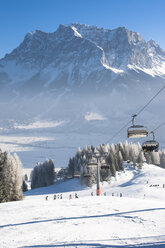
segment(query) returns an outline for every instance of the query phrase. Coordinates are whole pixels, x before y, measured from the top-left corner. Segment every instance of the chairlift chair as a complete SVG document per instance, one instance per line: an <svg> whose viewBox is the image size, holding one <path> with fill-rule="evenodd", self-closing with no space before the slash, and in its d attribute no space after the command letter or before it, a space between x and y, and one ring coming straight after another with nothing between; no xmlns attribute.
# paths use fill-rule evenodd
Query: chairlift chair
<svg viewBox="0 0 165 248"><path fill-rule="evenodd" d="M74 177L71 175L67 175L66 179L67 178L68 179L72 179Z"/></svg>
<svg viewBox="0 0 165 248"><path fill-rule="evenodd" d="M95 162L89 162L87 166L90 167L97 166L97 163Z"/></svg>
<svg viewBox="0 0 165 248"><path fill-rule="evenodd" d="M75 173L73 177L76 178L80 178L80 174L79 173Z"/></svg>
<svg viewBox="0 0 165 248"><path fill-rule="evenodd" d="M134 124L134 120L136 116L137 115L133 115L132 118L132 126L130 126L127 130L127 137L130 138L139 138L148 136L148 129L142 125L136 125Z"/></svg>
<svg viewBox="0 0 165 248"><path fill-rule="evenodd" d="M101 167L101 169L109 169L111 167L107 164L102 164Z"/></svg>
<svg viewBox="0 0 165 248"><path fill-rule="evenodd" d="M150 140L143 142L142 147L143 151L146 152L154 152L152 151L158 152L159 150L159 143L155 140L155 136L153 131L151 132L153 135L153 140Z"/></svg>
<svg viewBox="0 0 165 248"><path fill-rule="evenodd" d="M89 174L84 174L83 176L86 178L90 178L92 176Z"/></svg>

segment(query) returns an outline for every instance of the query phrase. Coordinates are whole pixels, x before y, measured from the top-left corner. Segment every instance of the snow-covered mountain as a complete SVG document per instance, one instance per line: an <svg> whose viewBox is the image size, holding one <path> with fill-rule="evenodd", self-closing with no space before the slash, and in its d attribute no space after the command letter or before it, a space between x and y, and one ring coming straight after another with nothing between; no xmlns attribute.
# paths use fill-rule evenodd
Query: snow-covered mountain
<svg viewBox="0 0 165 248"><path fill-rule="evenodd" d="M130 80L136 80L145 81L146 77L160 79L165 79L165 53L154 40L147 42L142 38L140 34L129 30L124 27L120 27L113 30L78 24L72 24L70 25L60 25L56 31L52 33L43 32L38 30L28 33L21 44L9 54L0 60L0 75L1 85L10 85L16 90L29 89L38 93L41 89L47 90L72 89L86 88L99 89L106 89L113 86L113 82L120 84L124 81L127 86Z"/></svg>
<svg viewBox="0 0 165 248"><path fill-rule="evenodd" d="M75 155L69 147L83 147L87 145L104 143L111 137L141 108L155 95L165 82L165 52L153 41L146 42L139 34L122 27L113 30L78 24L60 25L54 33L47 33L37 30L27 34L21 44L9 54L0 60L0 134L6 135L0 138L0 145L9 151L21 151L22 157L29 157L29 150L42 152L46 158L50 153L50 157L55 156L60 165L67 164L69 157ZM164 120L164 90L139 116L136 123L147 126L150 132ZM161 149L165 144L163 127L156 132L156 137L160 143ZM127 135L125 130L109 142L125 141ZM28 153L24 155L22 149L22 144ZM36 154L32 154L34 161L36 163ZM54 147L62 149L55 152ZM43 137L38 142L38 136ZM65 161L61 161L65 154ZM32 165L27 163L26 168Z"/></svg>

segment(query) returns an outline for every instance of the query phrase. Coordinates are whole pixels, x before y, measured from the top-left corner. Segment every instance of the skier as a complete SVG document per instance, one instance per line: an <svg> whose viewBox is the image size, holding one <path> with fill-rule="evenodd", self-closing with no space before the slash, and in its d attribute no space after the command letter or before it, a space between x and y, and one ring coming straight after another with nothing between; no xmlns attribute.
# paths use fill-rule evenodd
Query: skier
<svg viewBox="0 0 165 248"><path fill-rule="evenodd" d="M122 193L120 193L120 197L122 197Z"/></svg>
<svg viewBox="0 0 165 248"><path fill-rule="evenodd" d="M46 195L45 200L48 200L48 196L47 197Z"/></svg>
<svg viewBox="0 0 165 248"><path fill-rule="evenodd" d="M56 200L56 196L55 194L53 199Z"/></svg>
<svg viewBox="0 0 165 248"><path fill-rule="evenodd" d="M75 194L75 198L78 198L78 196L76 192Z"/></svg>
<svg viewBox="0 0 165 248"><path fill-rule="evenodd" d="M106 192L104 192L104 196L106 196Z"/></svg>
<svg viewBox="0 0 165 248"><path fill-rule="evenodd" d="M60 199L62 199L62 193L60 196Z"/></svg>
<svg viewBox="0 0 165 248"><path fill-rule="evenodd" d="M93 192L91 192L91 196L93 196Z"/></svg>
<svg viewBox="0 0 165 248"><path fill-rule="evenodd" d="M69 198L70 199L72 199L72 195L70 193Z"/></svg>

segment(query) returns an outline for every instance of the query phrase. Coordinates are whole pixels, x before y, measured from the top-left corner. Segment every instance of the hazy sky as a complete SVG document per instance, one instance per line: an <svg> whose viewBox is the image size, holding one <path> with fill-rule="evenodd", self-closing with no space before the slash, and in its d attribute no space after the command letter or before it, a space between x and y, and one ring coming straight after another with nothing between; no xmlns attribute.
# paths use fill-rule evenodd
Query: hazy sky
<svg viewBox="0 0 165 248"><path fill-rule="evenodd" d="M146 41L153 39L165 50L165 0L0 0L0 58L9 53L21 43L26 33L36 29L39 29L46 32L54 32L60 24L67 24L75 22L88 24L111 29L121 26L124 26L133 31L139 32Z"/></svg>

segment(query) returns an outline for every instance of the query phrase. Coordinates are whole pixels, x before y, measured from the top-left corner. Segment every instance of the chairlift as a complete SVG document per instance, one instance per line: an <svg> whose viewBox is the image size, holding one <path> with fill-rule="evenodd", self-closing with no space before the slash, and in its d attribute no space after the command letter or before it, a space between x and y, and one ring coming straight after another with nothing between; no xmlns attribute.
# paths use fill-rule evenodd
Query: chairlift
<svg viewBox="0 0 165 248"><path fill-rule="evenodd" d="M133 115L132 118L132 126L130 126L127 130L127 137L130 138L139 138L148 136L148 129L142 125L136 125L134 124L134 120L137 115Z"/></svg>
<svg viewBox="0 0 165 248"><path fill-rule="evenodd" d="M101 169L110 169L110 166L107 164L102 164L101 167Z"/></svg>
<svg viewBox="0 0 165 248"><path fill-rule="evenodd" d="M90 178L91 176L89 173L87 174L82 175L86 178Z"/></svg>
<svg viewBox="0 0 165 248"><path fill-rule="evenodd" d="M158 152L159 148L159 143L155 140L155 136L153 131L151 132L153 135L153 140L150 140L143 142L142 147L143 151L146 152L154 152L152 151Z"/></svg>
<svg viewBox="0 0 165 248"><path fill-rule="evenodd" d="M67 178L68 179L72 179L74 177L71 175L67 175L66 179Z"/></svg>
<svg viewBox="0 0 165 248"><path fill-rule="evenodd" d="M97 163L95 162L89 162L87 166L90 167L98 166L97 165Z"/></svg>
<svg viewBox="0 0 165 248"><path fill-rule="evenodd" d="M80 174L79 173L75 173L73 177L76 178L80 178Z"/></svg>

